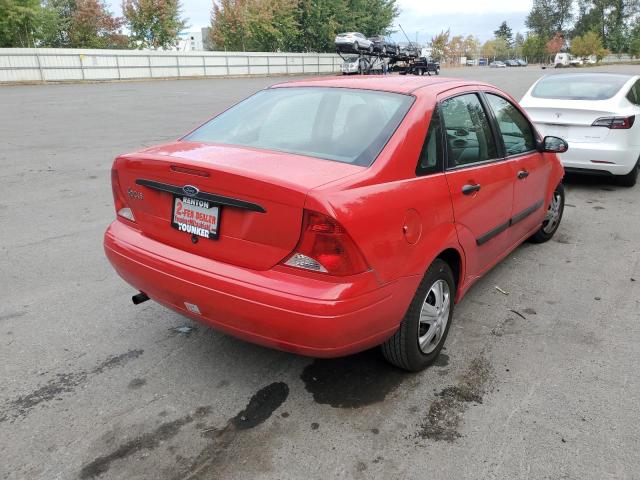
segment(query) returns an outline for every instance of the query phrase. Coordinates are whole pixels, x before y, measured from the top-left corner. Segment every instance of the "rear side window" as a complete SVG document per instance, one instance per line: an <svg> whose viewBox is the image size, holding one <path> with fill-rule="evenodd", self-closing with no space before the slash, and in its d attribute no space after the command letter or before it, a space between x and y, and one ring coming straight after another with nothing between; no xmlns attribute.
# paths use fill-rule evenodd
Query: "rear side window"
<svg viewBox="0 0 640 480"><path fill-rule="evenodd" d="M279 151L366 166L371 165L393 134L413 103L414 98L407 95L378 91L322 87L283 87L264 90L222 113L182 139L188 141L232 145Z"/></svg>
<svg viewBox="0 0 640 480"><path fill-rule="evenodd" d="M440 112L446 130L447 164L448 168L453 168L497 158L497 151L487 116L477 95L473 94L467 94L447 99L441 103Z"/></svg>
<svg viewBox="0 0 640 480"><path fill-rule="evenodd" d="M531 93L532 97L551 99L574 100L605 100L614 97L629 79L629 76L613 74L560 74L558 75L551 75L540 80L536 85Z"/></svg>
<svg viewBox="0 0 640 480"><path fill-rule="evenodd" d="M627 95L627 99L633 104L636 105L640 105L640 81L636 81L632 86L630 90Z"/></svg>
<svg viewBox="0 0 640 480"><path fill-rule="evenodd" d="M438 108L436 107L433 112L430 122L425 142L422 149L416 171L416 175L424 175L437 172L442 170L443 159L442 142L442 132Z"/></svg>
<svg viewBox="0 0 640 480"><path fill-rule="evenodd" d="M535 137L531 126L525 117L515 106L505 99L499 96L491 94L485 94L489 104L495 115L506 152L506 156L510 156L525 153L535 150L536 146Z"/></svg>

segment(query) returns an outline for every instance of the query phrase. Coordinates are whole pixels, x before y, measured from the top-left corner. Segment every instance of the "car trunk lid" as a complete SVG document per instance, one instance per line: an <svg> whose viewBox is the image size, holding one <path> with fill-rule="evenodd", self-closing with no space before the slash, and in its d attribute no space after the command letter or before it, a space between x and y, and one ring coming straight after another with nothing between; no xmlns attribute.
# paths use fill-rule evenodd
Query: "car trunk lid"
<svg viewBox="0 0 640 480"><path fill-rule="evenodd" d="M120 157L116 163L121 188L133 212L137 226L149 237L186 251L228 263L260 270L268 269L286 257L295 247L299 239L305 199L311 189L361 171L365 167L291 154L237 147L186 142L176 142ZM194 231L192 227L204 226L212 217L217 224L217 239L204 238L201 231ZM190 210L194 223L186 230L181 230L185 218L174 217L174 210L180 212L183 207ZM182 189L186 186L194 187L200 192L191 197ZM209 202L208 209L202 209L202 201Z"/></svg>
<svg viewBox="0 0 640 480"><path fill-rule="evenodd" d="M560 137L571 143L596 143L605 141L611 130L605 128L592 126L593 122L599 118L617 115L609 109L604 108L598 108L597 102L573 101L577 105L572 108L563 108L554 106L552 101L547 101L548 105L532 107L526 107L527 112L536 125L540 133L544 136L550 135Z"/></svg>

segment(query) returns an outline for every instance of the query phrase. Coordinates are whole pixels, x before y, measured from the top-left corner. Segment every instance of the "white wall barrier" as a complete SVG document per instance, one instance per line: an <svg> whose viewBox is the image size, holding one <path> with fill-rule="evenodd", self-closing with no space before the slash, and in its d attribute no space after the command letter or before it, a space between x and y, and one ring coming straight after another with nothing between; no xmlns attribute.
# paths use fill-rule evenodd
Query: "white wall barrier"
<svg viewBox="0 0 640 480"><path fill-rule="evenodd" d="M62 49L0 48L0 82L79 81L115 80L134 79L243 76L248 75L325 74L339 72L342 59L336 54L248 52L191 52L122 50Z"/></svg>

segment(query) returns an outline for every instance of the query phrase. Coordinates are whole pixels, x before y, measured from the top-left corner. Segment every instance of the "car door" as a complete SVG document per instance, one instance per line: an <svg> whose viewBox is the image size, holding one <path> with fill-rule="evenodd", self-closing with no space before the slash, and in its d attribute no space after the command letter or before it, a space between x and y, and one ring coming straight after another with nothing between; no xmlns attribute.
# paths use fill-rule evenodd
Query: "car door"
<svg viewBox="0 0 640 480"><path fill-rule="evenodd" d="M508 244L508 230L513 196L513 175L510 166L500 158L495 136L479 93L464 91L457 94L439 99L439 110L443 127L443 133L446 157L446 167L445 174L448 184L453 207L458 238L465 252L467 274L473 276L479 275L494 264L503 254Z"/></svg>
<svg viewBox="0 0 640 480"><path fill-rule="evenodd" d="M545 212L545 194L552 166L537 149L535 131L523 113L508 99L498 93L486 91L484 95L496 124L499 135L499 142L505 159L512 169L512 175L515 180L509 233L511 245L519 242L543 221Z"/></svg>

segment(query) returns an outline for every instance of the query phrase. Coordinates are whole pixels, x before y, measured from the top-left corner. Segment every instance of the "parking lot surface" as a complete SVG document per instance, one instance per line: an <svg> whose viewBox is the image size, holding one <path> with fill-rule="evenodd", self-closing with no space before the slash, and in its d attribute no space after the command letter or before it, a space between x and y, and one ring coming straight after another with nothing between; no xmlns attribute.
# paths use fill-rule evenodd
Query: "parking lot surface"
<svg viewBox="0 0 640 480"><path fill-rule="evenodd" d="M568 178L565 217L553 241L542 245L524 244L477 283L457 307L445 350L436 365L419 374L406 374L385 364L375 351L336 360L315 360L254 346L213 331L151 302L135 307L129 298L135 293L111 268L102 251L102 233L114 217L109 169L116 154L173 139L243 97L283 78L230 79L0 87L0 280L0 478L5 479L301 479L351 478L418 479L631 479L640 476L638 405L640 388L640 188L622 188L606 180L580 177ZM518 69L465 68L442 72L446 75L470 77L496 84L519 98L543 70L533 67ZM602 67L594 70L637 72L637 67Z"/></svg>

